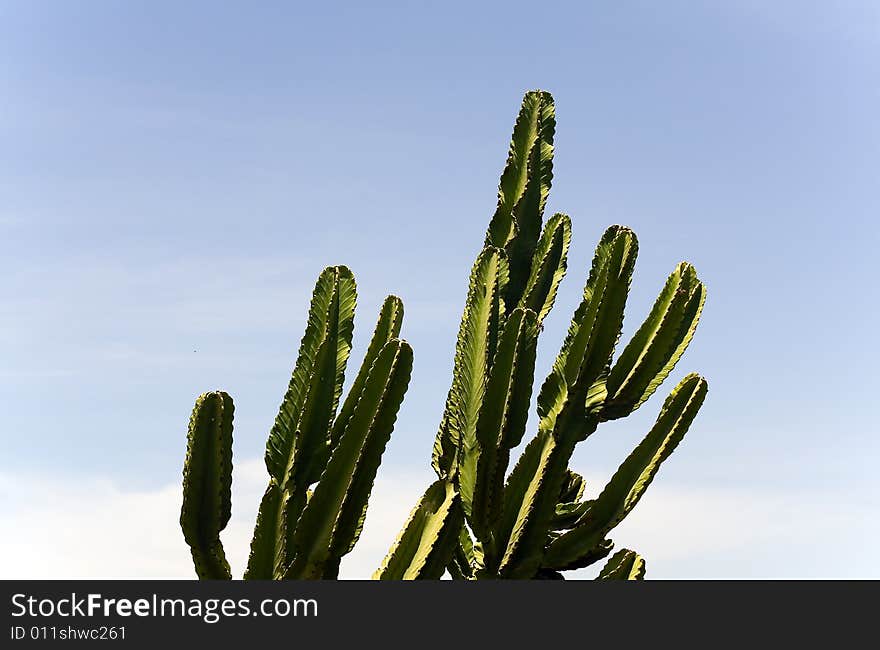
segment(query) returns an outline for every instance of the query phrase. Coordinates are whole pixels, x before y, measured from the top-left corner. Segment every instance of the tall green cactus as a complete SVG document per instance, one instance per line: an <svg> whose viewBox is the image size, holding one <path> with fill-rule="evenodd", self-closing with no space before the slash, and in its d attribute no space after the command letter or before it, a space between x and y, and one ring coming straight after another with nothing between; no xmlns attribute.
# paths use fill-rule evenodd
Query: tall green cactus
<svg viewBox="0 0 880 650"><path fill-rule="evenodd" d="M569 217L556 213L542 228L544 208L552 180L555 107L548 92L527 92L514 128L509 154L499 185L497 208L491 220L484 247L473 267L455 353L453 379L434 446L432 463L439 480L423 496L375 578L439 578L442 562L453 578L560 579L561 571L589 566L610 554L613 544L606 535L632 510L664 461L683 437L706 396L707 384L699 375L689 374L671 391L654 426L596 498L583 500L583 479L568 468L575 446L594 433L601 422L624 417L640 407L669 375L693 337L707 292L692 266L681 262L669 277L650 314L615 361L612 357L622 329L625 306L638 250L636 235L624 226L610 226L599 242L580 304L551 371L538 392L538 429L508 476L510 453L524 437L532 391L537 339L566 270L571 228ZM599 576L604 579L642 579L645 560L625 549L612 557Z"/></svg>
<svg viewBox="0 0 880 650"><path fill-rule="evenodd" d="M339 409L344 375L351 347L356 296L355 279L345 266L327 267L319 276L312 299L308 322L291 380L268 440L265 460L270 479L258 513L245 579L336 578L341 558L352 550L361 532L374 479L409 382L412 365L412 351L408 343L399 339L404 305L396 296L387 297L359 372ZM191 550L197 575L203 579L231 579L231 574L219 535L229 521L231 511L232 435L233 400L224 392L210 392L198 397L190 423L184 475L181 526Z"/></svg>

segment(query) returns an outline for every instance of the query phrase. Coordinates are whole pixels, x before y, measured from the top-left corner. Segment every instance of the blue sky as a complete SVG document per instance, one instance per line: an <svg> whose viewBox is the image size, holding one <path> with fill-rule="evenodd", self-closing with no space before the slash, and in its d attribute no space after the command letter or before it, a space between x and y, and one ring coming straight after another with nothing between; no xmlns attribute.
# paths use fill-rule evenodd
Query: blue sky
<svg viewBox="0 0 880 650"><path fill-rule="evenodd" d="M615 539L646 554L650 577L880 577L870 561L880 529L880 498L874 469L880 454L876 416L878 306L876 299L880 150L880 8L875 2L767 2L393 3L5 2L0 5L0 522L24 531L18 541L0 540L0 574L37 575L38 539L48 539L47 522L66 512L69 535L85 541L52 571L86 575L185 575L188 558L177 528L175 507L189 410L197 393L222 386L236 399L236 484L246 491L263 483L258 461L293 364L314 279L325 265L345 262L356 274L360 294L353 359L358 362L383 295L394 292L406 301L404 333L415 349L414 379L385 459L367 525L372 550L357 561L375 567L429 474L430 449L450 378L452 351L470 266L483 240L521 93L539 87L555 94L558 120L554 180L548 210L571 214L574 233L568 275L539 345L539 377L548 369L580 294L594 246L607 224L625 223L639 234L640 252L624 335L634 331L675 262L690 260L710 288L707 308L695 341L670 382L693 369L709 378L711 395L689 435ZM634 416L606 426L577 450L574 462L597 491L657 415L659 395ZM249 491L234 503L236 544L244 545L255 505ZM108 559L109 538L156 559L149 569L124 554ZM145 512L96 534L102 512Z"/></svg>

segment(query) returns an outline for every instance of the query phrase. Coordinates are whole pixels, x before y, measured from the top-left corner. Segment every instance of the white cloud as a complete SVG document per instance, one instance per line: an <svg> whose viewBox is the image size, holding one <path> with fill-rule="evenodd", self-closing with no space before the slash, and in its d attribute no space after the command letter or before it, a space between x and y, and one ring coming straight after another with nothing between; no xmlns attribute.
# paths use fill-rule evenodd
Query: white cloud
<svg viewBox="0 0 880 650"><path fill-rule="evenodd" d="M611 535L618 547L635 548L647 558L650 578L816 577L878 577L872 563L851 560L871 553L871 542L880 530L876 509L866 504L838 503L832 498L812 498L802 494L770 494L757 490L682 487L657 481L634 512ZM176 484L152 490L128 491L111 481L95 477L51 479L0 472L0 575L4 578L193 578L191 562L177 523L181 488ZM427 481L426 475L386 471L376 482L364 533L356 549L342 561L343 578L368 578L381 561ZM233 518L222 537L235 575L240 576L245 566L256 508L265 486L266 474L261 461L238 462L234 473ZM863 547L835 548L835 533L847 529L849 539L864 540ZM578 577L590 578L596 573L594 568L579 572Z"/></svg>
<svg viewBox="0 0 880 650"><path fill-rule="evenodd" d="M671 484L660 479L654 482L634 510L609 536L615 541L615 549L632 548L647 558L648 578L737 579L876 578L880 574L874 563L852 562L852 556L871 556L880 530L880 507L869 502L857 503L831 493L802 489L782 492L767 488L709 488ZM844 531L850 547L842 548L837 542L838 531ZM595 575L595 568L579 573Z"/></svg>
<svg viewBox="0 0 880 650"><path fill-rule="evenodd" d="M194 578L190 555L179 528L180 486L176 484L151 490L125 491L112 481L93 477L69 477L55 480L0 471L0 530L5 531L0 541L0 578ZM343 560L342 574L347 578L368 578L379 564L424 485L420 479L399 476L377 480L365 529L357 548ZM245 567L257 507L268 480L262 461L237 462L234 473L233 517L222 536L234 575L240 576Z"/></svg>

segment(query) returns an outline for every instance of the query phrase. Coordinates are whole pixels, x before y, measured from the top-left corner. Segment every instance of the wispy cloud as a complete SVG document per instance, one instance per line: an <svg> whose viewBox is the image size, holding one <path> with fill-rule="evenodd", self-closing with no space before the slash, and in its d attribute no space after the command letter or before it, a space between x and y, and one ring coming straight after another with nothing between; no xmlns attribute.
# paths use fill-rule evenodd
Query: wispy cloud
<svg viewBox="0 0 880 650"><path fill-rule="evenodd" d="M832 494L807 489L784 492L763 488L711 488L677 485L658 480L649 490L633 512L610 535L617 547L633 548L647 558L649 578L773 579L877 578L880 570L869 563L853 562L852 557L870 556L880 529L880 509L866 501L860 503ZM845 546L834 540L843 534L849 543Z"/></svg>
<svg viewBox="0 0 880 650"><path fill-rule="evenodd" d="M95 477L67 477L59 479L6 473L0 473L0 529L7 532L0 541L0 575L4 578L195 578L189 553L177 524L181 498L179 485L170 485L151 490L128 491L111 481ZM377 482L364 532L356 550L346 557L343 564L343 578L368 578L379 564L423 486L419 479L399 474L391 478L380 478ZM256 509L268 478L261 460L237 463L234 476L233 517L222 536L234 575L240 576L246 564Z"/></svg>
<svg viewBox="0 0 880 650"><path fill-rule="evenodd" d="M876 568L849 560L863 549L833 547L834 531L849 530L851 537L864 539L865 553L878 532L877 513L857 504L835 504L830 500L807 500L798 495L770 495L754 490L726 489L700 489L657 483L626 521L611 534L617 546L635 548L648 559L650 578L820 577L877 577ZM193 578L190 558L177 524L180 501L180 486L170 485L153 490L129 491L108 480L94 477L51 479L7 473L0 474L0 529L7 531L0 543L0 576L7 578ZM380 562L424 486L425 476L391 471L377 479L364 533L356 549L343 560L341 577L351 579L368 578ZM255 511L267 477L261 461L239 462L235 468L233 518L222 537L235 575L241 575L246 562ZM577 577L592 578L595 568L577 572Z"/></svg>

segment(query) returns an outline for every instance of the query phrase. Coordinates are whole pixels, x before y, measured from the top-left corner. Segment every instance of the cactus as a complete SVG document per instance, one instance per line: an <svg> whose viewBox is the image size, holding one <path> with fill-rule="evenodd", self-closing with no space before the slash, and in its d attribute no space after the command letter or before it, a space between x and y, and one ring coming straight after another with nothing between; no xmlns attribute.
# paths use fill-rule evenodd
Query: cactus
<svg viewBox="0 0 880 650"><path fill-rule="evenodd" d="M569 465L576 446L593 434L601 423L629 415L647 401L669 375L692 340L707 294L692 265L681 262L668 278L644 323L614 360L638 249L636 234L622 225L608 228L598 243L584 291L556 360L537 395L538 428L509 473L511 453L524 440L533 388L538 337L566 272L571 233L570 217L558 212L544 224L543 215L552 180L556 106L548 92L526 93L514 130L484 246L473 267L455 351L452 383L433 448L432 465L437 477L420 498L374 579L437 579L447 572L455 579L563 579L563 571L587 567L609 556L614 546L608 535L638 503L660 466L682 440L706 397L707 381L695 374L686 375L667 397L653 426L595 498L584 498L585 482ZM259 507L245 579L336 579L342 557L352 550L362 531L371 489L411 376L412 350L399 336L403 312L401 300L387 297L361 367L344 400L342 387L351 346L356 296L354 277L345 266L329 267L318 278L297 362L267 443L265 459L270 481ZM180 523L200 579L231 579L231 573L219 535L230 519L233 403L228 394L218 391L199 396L190 421ZM609 558L597 579L640 580L645 576L645 560L625 548Z"/></svg>
<svg viewBox="0 0 880 650"><path fill-rule="evenodd" d="M645 574L646 568L644 559L635 552L627 549L622 549L610 558L598 575L597 580L642 580Z"/></svg>
<svg viewBox="0 0 880 650"><path fill-rule="evenodd" d="M336 578L342 556L351 551L360 536L374 479L409 382L412 365L412 351L409 344L399 338L403 314L402 301L393 295L386 299L359 372L339 408L345 371L351 347L356 296L355 279L345 266L326 268L318 278L312 299L308 322L292 377L268 439L265 460L270 479L258 513L245 579L299 579ZM190 422L187 454L184 469L181 527L190 548L199 579L231 579L231 572L219 537L231 514L232 432L233 402L225 392L208 392L197 399Z"/></svg>
<svg viewBox="0 0 880 650"><path fill-rule="evenodd" d="M653 427L596 498L583 499L584 480L568 467L576 445L592 435L602 422L625 417L640 407L669 375L691 341L707 294L692 265L680 263L668 278L648 317L612 364L638 250L636 235L623 225L608 228L598 244L583 295L550 374L542 384L537 399L538 427L508 476L510 454L524 438L532 392L537 340L566 270L572 223L565 214L556 214L542 227L544 209L552 179L555 106L548 92L527 92L513 130L508 159L499 183L498 200L482 249L473 267L455 353L452 383L433 449L432 464L438 479L422 497L375 578L439 578L443 560L451 577L461 579L561 579L562 571L586 567L608 556L614 544L606 536L632 510L664 461L684 436L706 396L707 383L696 374L687 375L669 394ZM603 579L642 579L645 560L625 549L611 557L599 577Z"/></svg>

